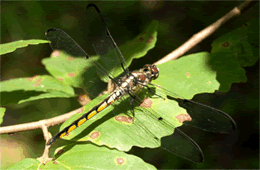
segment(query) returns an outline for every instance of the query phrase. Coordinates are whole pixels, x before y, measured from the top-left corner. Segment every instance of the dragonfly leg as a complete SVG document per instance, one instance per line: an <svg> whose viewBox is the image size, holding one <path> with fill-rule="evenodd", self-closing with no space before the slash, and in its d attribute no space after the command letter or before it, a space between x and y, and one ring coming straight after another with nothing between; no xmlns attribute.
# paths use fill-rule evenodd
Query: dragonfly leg
<svg viewBox="0 0 260 170"><path fill-rule="evenodd" d="M134 103L135 99L133 98L132 97L131 104L132 108L131 113L132 111L133 118L133 120L135 116L134 109Z"/></svg>
<svg viewBox="0 0 260 170"><path fill-rule="evenodd" d="M149 90L151 94L156 95L158 97L160 97L164 99L163 97L157 94L153 91L152 90L148 85L142 85L144 86Z"/></svg>

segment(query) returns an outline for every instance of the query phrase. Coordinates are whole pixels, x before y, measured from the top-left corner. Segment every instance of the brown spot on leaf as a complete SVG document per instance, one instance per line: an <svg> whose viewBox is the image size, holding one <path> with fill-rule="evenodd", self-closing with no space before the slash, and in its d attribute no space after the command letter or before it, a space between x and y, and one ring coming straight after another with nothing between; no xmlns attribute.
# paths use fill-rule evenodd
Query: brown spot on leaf
<svg viewBox="0 0 260 170"><path fill-rule="evenodd" d="M34 82L38 83L44 80L42 79L44 78L39 78Z"/></svg>
<svg viewBox="0 0 260 170"><path fill-rule="evenodd" d="M210 80L209 82L208 80L207 84L211 84Z"/></svg>
<svg viewBox="0 0 260 170"><path fill-rule="evenodd" d="M89 96L85 94L80 94L78 98L79 103L83 106L90 102L91 100Z"/></svg>
<svg viewBox="0 0 260 170"><path fill-rule="evenodd" d="M54 50L51 54L51 56L58 57L60 56L61 51L59 50Z"/></svg>
<svg viewBox="0 0 260 170"><path fill-rule="evenodd" d="M141 42L145 39L143 37L139 37L138 42Z"/></svg>
<svg viewBox="0 0 260 170"><path fill-rule="evenodd" d="M77 74L75 73L69 73L68 75L69 77L73 77Z"/></svg>
<svg viewBox="0 0 260 170"><path fill-rule="evenodd" d="M118 165L119 164L120 165L124 163L124 159L122 158L117 158L116 160Z"/></svg>
<svg viewBox="0 0 260 170"><path fill-rule="evenodd" d="M230 43L226 42L221 45L224 47L229 47L229 44Z"/></svg>
<svg viewBox="0 0 260 170"><path fill-rule="evenodd" d="M27 78L28 81L34 81L32 80L38 77L38 75L36 75L30 78Z"/></svg>
<svg viewBox="0 0 260 170"><path fill-rule="evenodd" d="M147 99L144 99L140 106L141 107L146 108L150 107L149 108L151 107L153 102L152 101L150 98L145 98Z"/></svg>
<svg viewBox="0 0 260 170"><path fill-rule="evenodd" d="M57 78L59 81L63 81L65 79L63 77L59 77Z"/></svg>
<svg viewBox="0 0 260 170"><path fill-rule="evenodd" d="M190 73L186 73L184 74L188 77L186 78L190 78L191 74L190 76Z"/></svg>
<svg viewBox="0 0 260 170"><path fill-rule="evenodd" d="M178 122L183 123L185 121L191 121L192 119L189 114L179 114L181 115L177 115L176 118L180 121Z"/></svg>
<svg viewBox="0 0 260 170"><path fill-rule="evenodd" d="M124 116L115 116L115 119L120 122L123 122L130 123L134 120L130 117Z"/></svg>
<svg viewBox="0 0 260 170"><path fill-rule="evenodd" d="M58 164L58 162L56 161L54 161L53 164Z"/></svg>
<svg viewBox="0 0 260 170"><path fill-rule="evenodd" d="M99 135L100 137L99 132L94 132L90 134L90 138L95 139L99 137Z"/></svg>
<svg viewBox="0 0 260 170"><path fill-rule="evenodd" d="M72 57L67 57L68 62L69 61L73 61L75 59Z"/></svg>
<svg viewBox="0 0 260 170"><path fill-rule="evenodd" d="M151 43L152 42L154 37L152 35L147 41L147 43Z"/></svg>
<svg viewBox="0 0 260 170"><path fill-rule="evenodd" d="M32 85L35 87L42 85L37 83L36 83Z"/></svg>

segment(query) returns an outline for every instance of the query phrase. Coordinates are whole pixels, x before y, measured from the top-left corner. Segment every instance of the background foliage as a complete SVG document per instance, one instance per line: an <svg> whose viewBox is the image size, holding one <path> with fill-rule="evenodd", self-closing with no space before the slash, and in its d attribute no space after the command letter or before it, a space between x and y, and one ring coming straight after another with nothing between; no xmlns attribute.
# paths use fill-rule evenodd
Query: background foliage
<svg viewBox="0 0 260 170"><path fill-rule="evenodd" d="M139 156L147 162L152 164L159 168L258 168L259 138L259 117L258 113L259 93L259 66L257 62L254 66L246 68L248 81L246 83L232 84L231 89L228 93L202 94L195 96L194 100L216 107L230 114L238 124L238 132L230 136L208 133L200 131L193 131L189 133L189 129L184 129L201 147L204 152L206 160L203 164L195 164L170 154L160 148L155 150L134 148L131 152ZM153 63L179 46L194 34L209 25L232 9L242 1L222 2L206 2L95 2L104 15L112 36L119 45L134 38L147 27L150 22L155 19L159 21L157 42L155 48L144 57L133 61L130 67L131 70L137 69L148 63ZM85 8L88 2L1 2L1 43L5 43L18 40L35 39L46 39L44 33L48 28L56 27L64 30L76 40L84 49L88 49L89 43L84 40L84 34L88 32L84 27ZM43 58L50 56L51 48L47 44L18 49L13 53L1 56L1 76L2 80L21 77L31 77L35 75L48 74L41 62ZM8 107L4 119L3 126L24 123L53 117L79 107L78 103L75 99L47 99ZM25 157L38 157L42 154L45 142L40 129L30 132L18 133L11 136L3 135L1 141L1 153L6 155L1 157L1 163L3 167L12 164L11 160L19 161ZM242 15L234 19L225 25L213 35L208 38L188 52L188 54L204 51L210 52L212 41L225 34L241 26L259 15L258 3L254 2ZM57 132L57 126L49 129L53 133ZM95 51L87 51L92 55ZM13 151L15 156L8 154ZM56 144L52 148L54 152Z"/></svg>

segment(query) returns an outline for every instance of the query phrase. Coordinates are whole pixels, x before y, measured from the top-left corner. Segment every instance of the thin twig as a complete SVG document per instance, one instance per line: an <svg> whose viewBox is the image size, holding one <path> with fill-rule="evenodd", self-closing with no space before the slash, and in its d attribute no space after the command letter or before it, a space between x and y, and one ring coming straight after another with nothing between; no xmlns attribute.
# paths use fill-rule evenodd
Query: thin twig
<svg viewBox="0 0 260 170"><path fill-rule="evenodd" d="M64 122L65 121L73 115L77 113L80 113L83 109L83 107L82 107L78 109L77 109L63 115L57 116L53 118L47 119L43 121L44 120L28 123L26 123L18 125L13 125L4 127L0 127L0 134L11 133L26 131L42 128L43 128L43 124L47 127L53 126ZM46 134L44 134L44 137L47 138L48 138L48 136L46 137Z"/></svg>
<svg viewBox="0 0 260 170"><path fill-rule="evenodd" d="M43 155L41 157L37 158L40 162L40 164L45 164L53 159L49 157L49 147L50 149L51 145L45 145L45 147ZM44 137L46 141L46 144L47 142L51 137L49 134L47 126L46 127L45 123L46 125L45 120L41 120L43 121L40 121L42 125L42 128L41 126L44 136Z"/></svg>
<svg viewBox="0 0 260 170"><path fill-rule="evenodd" d="M163 58L153 64L158 65L167 62L171 60L177 59L203 40L212 34L218 29L225 23L236 16L240 15L242 10L249 5L249 3L253 0L246 0L238 6L233 9L228 13L215 22L198 33L193 35L192 37L178 48Z"/></svg>

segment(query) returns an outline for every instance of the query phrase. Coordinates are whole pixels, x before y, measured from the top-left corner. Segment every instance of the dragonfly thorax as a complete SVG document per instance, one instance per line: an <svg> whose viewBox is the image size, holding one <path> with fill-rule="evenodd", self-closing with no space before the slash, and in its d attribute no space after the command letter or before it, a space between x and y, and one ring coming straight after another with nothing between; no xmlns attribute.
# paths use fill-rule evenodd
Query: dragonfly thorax
<svg viewBox="0 0 260 170"><path fill-rule="evenodd" d="M142 88L148 84L153 80L159 77L159 69L154 65L146 64L143 68L138 71L133 71L128 77L127 75L121 78L119 82L120 82L120 86L116 89L118 90L122 91L120 92L128 93L129 90L135 92L133 93L138 93Z"/></svg>
<svg viewBox="0 0 260 170"><path fill-rule="evenodd" d="M142 68L141 67L140 72L144 72L143 73L146 77L147 78L151 80L149 81L157 79L159 75L159 68L155 65L147 64Z"/></svg>

